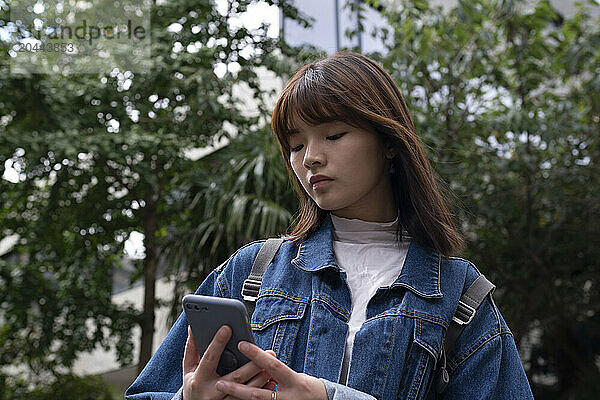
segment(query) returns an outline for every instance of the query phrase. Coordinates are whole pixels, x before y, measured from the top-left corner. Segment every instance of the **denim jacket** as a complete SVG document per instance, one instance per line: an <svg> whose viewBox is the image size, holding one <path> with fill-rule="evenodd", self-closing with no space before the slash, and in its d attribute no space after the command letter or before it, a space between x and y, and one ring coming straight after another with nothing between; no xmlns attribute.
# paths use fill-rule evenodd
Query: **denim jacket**
<svg viewBox="0 0 600 400"><path fill-rule="evenodd" d="M272 349L280 360L294 370L319 378L324 383L329 399L431 399L437 396L433 387L426 396L440 353L442 340L451 320L462 292L480 273L469 261L456 258L445 259L434 251L411 242L401 273L392 285L379 288L368 304L365 321L355 337L346 386L339 383L351 309L351 296L344 273L336 263L332 245L332 220L327 216L317 231L301 244L286 240L265 272L251 323L256 344L263 349ZM532 393L518 354L512 334L489 294L446 357L451 381L440 398L449 399L533 399ZM183 352L187 336L187 321L182 313L147 365L125 394L126 399L164 399L181 398ZM244 245L210 274L197 290L197 294L241 299L242 285L264 240Z"/></svg>

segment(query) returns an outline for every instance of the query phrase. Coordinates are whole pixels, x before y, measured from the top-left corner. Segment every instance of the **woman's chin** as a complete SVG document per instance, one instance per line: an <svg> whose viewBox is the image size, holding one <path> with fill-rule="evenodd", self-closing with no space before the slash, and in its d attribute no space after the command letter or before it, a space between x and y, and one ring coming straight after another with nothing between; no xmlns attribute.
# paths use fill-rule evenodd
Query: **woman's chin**
<svg viewBox="0 0 600 400"><path fill-rule="evenodd" d="M345 207L344 206L330 202L323 201L319 202L315 201L318 207L325 211L335 211Z"/></svg>

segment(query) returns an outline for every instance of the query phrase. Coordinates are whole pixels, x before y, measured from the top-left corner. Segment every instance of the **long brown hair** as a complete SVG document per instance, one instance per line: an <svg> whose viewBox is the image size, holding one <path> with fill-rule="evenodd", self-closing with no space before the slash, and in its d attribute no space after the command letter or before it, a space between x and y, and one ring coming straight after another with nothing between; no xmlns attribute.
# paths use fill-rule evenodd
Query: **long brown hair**
<svg viewBox="0 0 600 400"><path fill-rule="evenodd" d="M342 51L331 56L319 59L301 67L288 82L275 105L272 115L272 128L276 136L292 181L300 201L300 208L295 227L289 236L295 241L303 241L317 229L327 214L326 210L321 209L304 190L293 171L290 162L290 147L287 140L295 122L302 121L310 126L333 121L342 121L357 127L367 127L378 133L383 141L395 149L395 157L391 160L396 172L391 175L394 196L399 218L399 231L403 227L420 244L434 249L447 258L461 249L464 243L453 222L452 217L440 192L435 174L428 160L414 126L404 99L397 86L386 71L374 61L360 54Z"/></svg>

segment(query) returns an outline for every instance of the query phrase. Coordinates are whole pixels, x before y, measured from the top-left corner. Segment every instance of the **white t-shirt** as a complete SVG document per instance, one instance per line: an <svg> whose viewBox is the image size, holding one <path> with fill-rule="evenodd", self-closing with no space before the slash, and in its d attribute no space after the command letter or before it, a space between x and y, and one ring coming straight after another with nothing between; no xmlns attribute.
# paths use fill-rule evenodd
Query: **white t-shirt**
<svg viewBox="0 0 600 400"><path fill-rule="evenodd" d="M396 240L396 231L398 223L398 218L391 222L382 223L343 218L331 214L333 226L333 248L336 260L340 268L346 272L346 278L351 293L352 307L343 366L340 382L346 384L355 335L365 321L367 305L379 287L391 285L400 274L407 252L410 240L407 232L403 230L402 244Z"/></svg>

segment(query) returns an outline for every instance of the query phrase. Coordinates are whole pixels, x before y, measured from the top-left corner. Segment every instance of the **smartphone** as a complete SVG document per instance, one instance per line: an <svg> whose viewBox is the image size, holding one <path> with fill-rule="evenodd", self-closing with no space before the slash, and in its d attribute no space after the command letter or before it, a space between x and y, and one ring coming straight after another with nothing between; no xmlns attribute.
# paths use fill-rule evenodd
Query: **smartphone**
<svg viewBox="0 0 600 400"><path fill-rule="evenodd" d="M255 343L244 304L241 301L234 299L189 294L182 299L183 308L188 322L191 328L198 351L201 357L221 326L228 325L232 330L232 335L221 356L216 372L221 376L225 375L237 369L250 361L247 357L238 350L238 342L245 341Z"/></svg>

